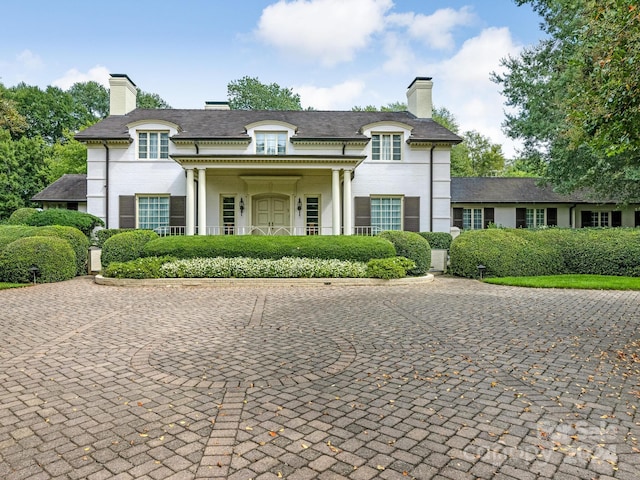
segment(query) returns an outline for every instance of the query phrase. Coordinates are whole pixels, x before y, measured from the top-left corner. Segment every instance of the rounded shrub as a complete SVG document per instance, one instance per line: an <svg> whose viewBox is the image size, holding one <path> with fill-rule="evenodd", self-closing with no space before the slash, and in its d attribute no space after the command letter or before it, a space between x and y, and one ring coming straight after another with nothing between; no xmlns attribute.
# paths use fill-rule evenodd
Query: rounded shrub
<svg viewBox="0 0 640 480"><path fill-rule="evenodd" d="M423 275L427 273L430 267L431 261L431 248L428 241L418 233L403 231L383 231L376 236L390 241L393 245L397 256L405 257L415 262L415 267L408 272L411 275Z"/></svg>
<svg viewBox="0 0 640 480"><path fill-rule="evenodd" d="M60 238L48 236L33 236L18 239L6 246L0 254L0 280L13 283L28 283L33 281L33 275L29 268L36 267L39 271L35 281L39 283L48 283L66 280L75 277L76 267L76 260L74 252L68 242Z"/></svg>
<svg viewBox="0 0 640 480"><path fill-rule="evenodd" d="M108 229L100 229L93 232L93 239L92 237L93 244L99 248L102 248L106 240L114 235L128 231L132 231L134 229L123 229L112 228Z"/></svg>
<svg viewBox="0 0 640 480"><path fill-rule="evenodd" d="M89 241L83 233L74 227L51 225L53 226L42 227L38 227L36 235L43 236L53 236L61 238L67 241L73 249L76 260L76 275L82 275L87 273L87 268Z"/></svg>
<svg viewBox="0 0 640 480"><path fill-rule="evenodd" d="M391 257L393 258L375 259L370 260L367 264L367 276L371 278L390 279L404 278L409 270L415 268L415 262L404 257Z"/></svg>
<svg viewBox="0 0 640 480"><path fill-rule="evenodd" d="M38 213L38 209L28 207L24 207L16 210L12 213L7 222L7 224L12 225L26 225L29 218Z"/></svg>
<svg viewBox="0 0 640 480"><path fill-rule="evenodd" d="M58 225L75 227L83 233L89 239L92 232L97 226L104 226L104 222L99 218L93 215L86 213L72 210L60 209L49 209L41 211L27 219L27 224L33 226L39 226Z"/></svg>
<svg viewBox="0 0 640 480"><path fill-rule="evenodd" d="M452 240L451 234L444 232L420 232L419 234L429 242L431 249L440 249L449 250Z"/></svg>
<svg viewBox="0 0 640 480"><path fill-rule="evenodd" d="M157 234L150 230L133 230L117 234L107 239L104 243L101 255L101 261L103 268L107 268L111 262L126 262L141 257L145 245L152 240L159 238ZM160 257L165 255L156 255Z"/></svg>

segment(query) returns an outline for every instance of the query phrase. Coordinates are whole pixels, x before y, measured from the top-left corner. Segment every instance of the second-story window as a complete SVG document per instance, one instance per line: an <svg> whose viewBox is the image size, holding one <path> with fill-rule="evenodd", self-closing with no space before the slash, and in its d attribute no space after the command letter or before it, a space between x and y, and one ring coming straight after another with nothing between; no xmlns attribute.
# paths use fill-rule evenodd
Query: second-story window
<svg viewBox="0 0 640 480"><path fill-rule="evenodd" d="M393 161L401 161L401 134L372 134L372 160Z"/></svg>
<svg viewBox="0 0 640 480"><path fill-rule="evenodd" d="M168 159L169 155L169 132L139 132L138 137L138 157L141 159Z"/></svg>
<svg viewBox="0 0 640 480"><path fill-rule="evenodd" d="M282 155L286 154L286 148L287 134L284 132L256 132L256 154L267 155Z"/></svg>

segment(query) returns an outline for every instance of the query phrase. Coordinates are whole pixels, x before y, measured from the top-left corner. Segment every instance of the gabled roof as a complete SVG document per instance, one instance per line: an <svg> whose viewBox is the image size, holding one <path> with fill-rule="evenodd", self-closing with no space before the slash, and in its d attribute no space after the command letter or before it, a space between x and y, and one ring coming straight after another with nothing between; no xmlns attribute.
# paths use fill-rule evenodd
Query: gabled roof
<svg viewBox="0 0 640 480"><path fill-rule="evenodd" d="M87 187L86 174L65 174L30 199L33 201L70 202L86 202L87 198Z"/></svg>
<svg viewBox="0 0 640 480"><path fill-rule="evenodd" d="M602 203L587 198L583 195L576 193L569 195L564 195L554 192L550 186L538 186L539 179L533 178L483 177L451 177L451 203Z"/></svg>
<svg viewBox="0 0 640 480"><path fill-rule="evenodd" d="M461 138L431 119L421 119L408 112L364 112L342 111L276 111L254 110L212 110L180 109L136 109L126 115L110 116L77 134L75 138L80 141L101 140L130 140L127 125L134 122L145 121L157 121L170 122L179 126L179 132L171 139L180 140L232 139L249 139L244 126L257 122L264 121L288 122L298 128L292 140L368 141L368 137L362 134L362 128L367 125L379 122L397 122L406 124L413 128L409 142L426 142L456 144L461 142Z"/></svg>

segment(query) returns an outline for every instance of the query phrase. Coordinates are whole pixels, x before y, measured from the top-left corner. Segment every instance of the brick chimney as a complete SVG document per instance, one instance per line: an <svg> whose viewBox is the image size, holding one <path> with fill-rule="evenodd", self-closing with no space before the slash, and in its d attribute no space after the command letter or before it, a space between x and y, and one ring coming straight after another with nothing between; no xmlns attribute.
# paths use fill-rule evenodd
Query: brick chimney
<svg viewBox="0 0 640 480"><path fill-rule="evenodd" d="M432 88L433 86L432 77L416 77L407 90L408 111L419 118L432 118L432 112L433 108L432 99Z"/></svg>
<svg viewBox="0 0 640 480"><path fill-rule="evenodd" d="M137 90L136 86L126 74L111 74L109 79L110 91L110 115L124 115L130 112L136 108L136 104Z"/></svg>

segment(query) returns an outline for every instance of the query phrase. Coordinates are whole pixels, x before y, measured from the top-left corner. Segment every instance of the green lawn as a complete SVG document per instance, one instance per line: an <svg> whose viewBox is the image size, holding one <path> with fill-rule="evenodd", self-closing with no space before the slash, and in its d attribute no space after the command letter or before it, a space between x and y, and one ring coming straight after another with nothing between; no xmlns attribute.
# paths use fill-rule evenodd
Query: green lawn
<svg viewBox="0 0 640 480"><path fill-rule="evenodd" d="M539 288L560 288L583 289L618 290L640 290L640 277L601 276L593 275L555 275L551 276L517 277L485 278L484 282L493 284Z"/></svg>
<svg viewBox="0 0 640 480"><path fill-rule="evenodd" d="M28 286L31 284L18 284L12 283L0 282L0 290L5 289L14 288L18 288Z"/></svg>

